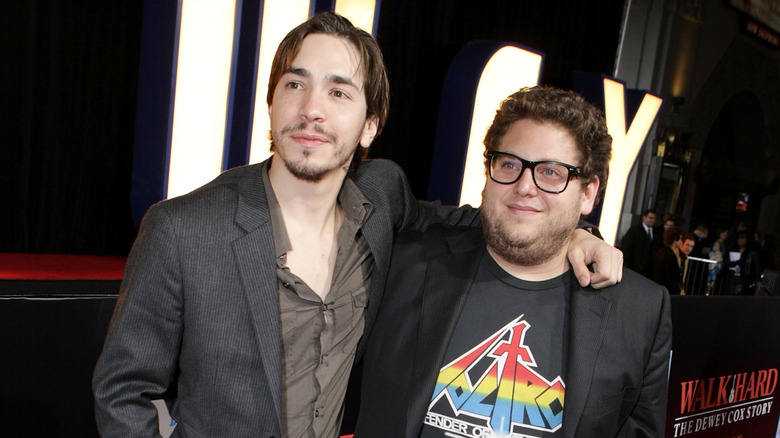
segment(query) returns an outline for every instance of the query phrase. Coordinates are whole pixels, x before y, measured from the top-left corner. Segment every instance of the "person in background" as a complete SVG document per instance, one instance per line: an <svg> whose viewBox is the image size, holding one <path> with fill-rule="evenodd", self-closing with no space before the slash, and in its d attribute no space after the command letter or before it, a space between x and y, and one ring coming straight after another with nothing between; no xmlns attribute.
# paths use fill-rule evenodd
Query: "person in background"
<svg viewBox="0 0 780 438"><path fill-rule="evenodd" d="M669 229L669 228L674 226L678 226L677 222L675 218L672 214L668 213L667 212L664 216L663 227L664 231Z"/></svg>
<svg viewBox="0 0 780 438"><path fill-rule="evenodd" d="M427 232L400 233L397 237L384 301L369 339L363 365L361 402L355 438L496 436L501 437L591 437L664 436L668 368L672 331L669 296L663 287L628 269L620 283L596 292L578 285L563 251L582 216L591 212L607 181L611 142L602 113L574 92L545 87L525 88L508 97L501 105L484 139L487 178L481 210L482 229L432 226Z"/></svg>
<svg viewBox="0 0 780 438"><path fill-rule="evenodd" d="M709 239L709 229L706 223L699 223L692 233L696 236L695 246L689 255L692 257L701 258L707 257L711 248L711 243Z"/></svg>
<svg viewBox="0 0 780 438"><path fill-rule="evenodd" d="M659 284L663 285L671 295L680 295L682 291L682 274L681 263L682 259L679 248L682 243L682 229L673 226L666 229L664 233L664 242L665 246L656 251L653 257L653 280Z"/></svg>
<svg viewBox="0 0 780 438"><path fill-rule="evenodd" d="M695 234L688 232L682 234L682 242L679 248L681 255L682 253L681 260L683 260L682 256L686 257L690 256L694 249L697 241L697 238Z"/></svg>
<svg viewBox="0 0 780 438"><path fill-rule="evenodd" d="M642 212L641 222L629 228L619 243L618 248L623 252L624 258L624 266L649 277L652 273L652 253L663 245L663 233L660 227L655 227L657 214L653 209L648 209Z"/></svg>
<svg viewBox="0 0 780 438"><path fill-rule="evenodd" d="M728 256L728 241L729 233L728 228L718 228L717 240L713 242L712 248L708 255L709 259L717 262L710 265L709 277L708 282L710 290L712 294L720 294L724 289L724 278L726 277Z"/></svg>
<svg viewBox="0 0 780 438"><path fill-rule="evenodd" d="M231 169L192 193L153 205L145 216L130 255L107 337L93 377L97 426L103 437L149 437L158 435L158 416L152 400L163 399L176 423L173 437L294 436L335 437L338 433L345 389L361 335L369 332L381 303L395 231L410 229L424 230L432 223L478 225L477 211L470 208L456 209L414 200L400 167L386 160L360 160L384 125L389 108L389 84L380 49L373 37L335 13L320 13L291 31L280 44L273 61L267 93L272 157L263 163ZM577 231L571 263L579 281L607 284L619 281L621 253L584 231ZM590 274L586 265L595 261L599 272Z"/></svg>
<svg viewBox="0 0 780 438"><path fill-rule="evenodd" d="M695 233L687 232L682 234L682 241L679 248L680 267L682 276L682 287L681 294L704 294L706 291L706 271L697 269L696 261L690 259L691 255L695 250L698 239Z"/></svg>

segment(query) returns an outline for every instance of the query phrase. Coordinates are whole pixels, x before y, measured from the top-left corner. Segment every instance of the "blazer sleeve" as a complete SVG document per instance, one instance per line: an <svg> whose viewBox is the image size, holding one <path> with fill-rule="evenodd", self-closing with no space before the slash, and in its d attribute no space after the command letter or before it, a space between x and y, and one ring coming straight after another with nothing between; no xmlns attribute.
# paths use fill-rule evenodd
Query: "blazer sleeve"
<svg viewBox="0 0 780 438"><path fill-rule="evenodd" d="M657 315L657 325L650 355L645 366L643 382L639 398L632 412L623 426L618 436L623 437L664 437L668 389L668 377L670 361L670 353L672 341L672 325L669 293L663 288L660 309Z"/></svg>
<svg viewBox="0 0 780 438"><path fill-rule="evenodd" d="M437 201L433 202L417 200L414 196L405 175L398 165L389 160L375 159L362 163L360 169L354 179L356 183L376 207L382 208L387 207L395 231L408 230L425 231L430 225L437 224L471 226L479 226L479 210L469 205L459 207L443 205Z"/></svg>
<svg viewBox="0 0 780 438"><path fill-rule="evenodd" d="M178 267L179 257L175 243L173 223L159 203L150 209L142 222L138 237L129 256L124 278L102 353L97 363L93 379L96 420L101 437L142 437L159 436L157 412L152 400L165 398L174 379L181 342L182 328L182 282Z"/></svg>

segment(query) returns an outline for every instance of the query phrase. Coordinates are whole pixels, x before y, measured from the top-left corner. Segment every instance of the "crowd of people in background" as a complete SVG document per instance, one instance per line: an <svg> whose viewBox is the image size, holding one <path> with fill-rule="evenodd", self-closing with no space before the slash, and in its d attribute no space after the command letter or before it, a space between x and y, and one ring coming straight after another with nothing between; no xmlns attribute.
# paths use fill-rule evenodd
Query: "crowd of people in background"
<svg viewBox="0 0 780 438"><path fill-rule="evenodd" d="M665 286L671 295L760 295L770 292L762 289L762 279L767 270L777 270L780 266L775 234L760 235L748 220L739 220L733 227L717 226L712 234L707 223L696 223L690 232L685 232L685 220L666 213L661 220L654 209L643 210L641 221L627 230L617 245L623 251L625 266Z"/></svg>

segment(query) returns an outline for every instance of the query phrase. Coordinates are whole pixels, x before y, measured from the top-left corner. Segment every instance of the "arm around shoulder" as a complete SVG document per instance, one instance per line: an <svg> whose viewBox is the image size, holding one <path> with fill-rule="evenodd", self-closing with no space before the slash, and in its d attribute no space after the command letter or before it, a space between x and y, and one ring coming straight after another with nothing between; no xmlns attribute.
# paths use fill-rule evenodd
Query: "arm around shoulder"
<svg viewBox="0 0 780 438"><path fill-rule="evenodd" d="M356 183L377 208L387 207L392 218L393 225L396 231L405 230L426 230L430 225L440 223L448 225L479 226L479 210L469 205L459 207L444 205L437 201L433 202L417 200L414 196L404 173L396 163L388 160L374 159L363 162L355 178Z"/></svg>

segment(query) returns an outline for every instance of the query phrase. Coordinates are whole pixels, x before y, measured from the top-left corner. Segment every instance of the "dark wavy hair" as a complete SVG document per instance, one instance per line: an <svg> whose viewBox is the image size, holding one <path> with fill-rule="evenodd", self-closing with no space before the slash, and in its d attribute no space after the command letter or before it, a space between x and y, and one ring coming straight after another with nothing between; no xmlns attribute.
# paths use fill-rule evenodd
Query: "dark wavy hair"
<svg viewBox="0 0 780 438"><path fill-rule="evenodd" d="M524 119L530 119L540 122L557 124L567 130L575 140L581 155L581 163L582 173L580 177L582 185L586 185L596 177L599 179L599 192L596 199L598 203L606 185L609 172L609 162L611 158L612 138L608 133L604 116L600 110L588 102L580 95L574 92L546 86L525 87L511 95L502 102L484 139L485 150L485 165L487 166L487 152L497 150L504 136L514 122Z"/></svg>

